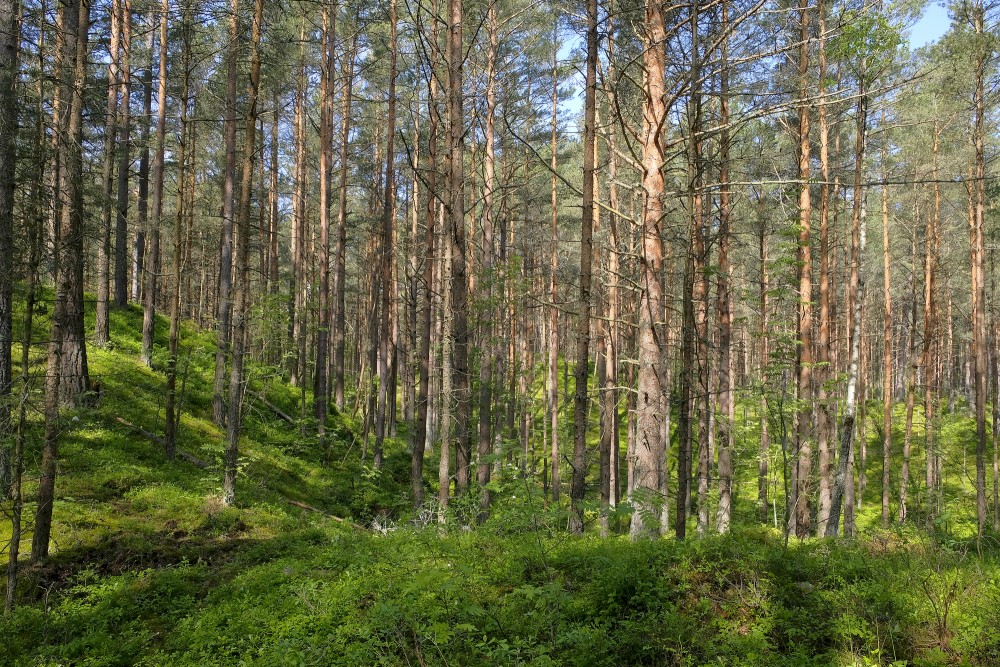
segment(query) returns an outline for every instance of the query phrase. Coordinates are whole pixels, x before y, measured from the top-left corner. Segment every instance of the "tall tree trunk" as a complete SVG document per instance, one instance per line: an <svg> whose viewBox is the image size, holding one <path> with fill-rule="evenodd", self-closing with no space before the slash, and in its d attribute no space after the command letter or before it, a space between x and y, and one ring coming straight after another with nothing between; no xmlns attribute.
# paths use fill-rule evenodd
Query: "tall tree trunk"
<svg viewBox="0 0 1000 667"><path fill-rule="evenodd" d="M124 308L128 300L128 229L127 220L129 197L129 176L131 160L130 147L131 50L132 42L132 0L121 0L121 35L119 72L121 101L118 106L118 154L119 162L117 175L115 246L114 283L114 305L119 308Z"/></svg>
<svg viewBox="0 0 1000 667"><path fill-rule="evenodd" d="M709 326L710 266L711 248L708 237L709 232L705 211L704 173L707 166L704 156L703 113L703 59L706 55L700 52L701 44L699 3L692 3L690 11L691 47L691 63L688 75L690 92L687 114L688 147L687 164L689 186L691 239L693 264L691 300L694 308L694 371L697 381L693 388L692 403L698 428L697 471L697 506L696 529L698 535L705 535L709 528L709 492L714 440L713 398L710 386L711 379L710 356L711 346Z"/></svg>
<svg viewBox="0 0 1000 667"><path fill-rule="evenodd" d="M109 283L112 217L114 213L113 189L114 183L114 156L116 147L118 114L117 109L120 84L120 52L122 5L124 0L113 0L109 17L110 27L107 101L106 105L104 147L102 178L102 220L100 241L98 246L97 269L97 293L94 341L101 348L109 343Z"/></svg>
<svg viewBox="0 0 1000 667"><path fill-rule="evenodd" d="M279 168L278 156L279 128L281 112L278 93L275 93L271 116L270 135L270 150L268 175L269 179L268 192L268 233L266 287L269 294L276 295L279 290L279 231L280 217L278 205L279 194L278 190ZM274 363L273 357L269 354L268 358L269 362Z"/></svg>
<svg viewBox="0 0 1000 667"><path fill-rule="evenodd" d="M391 269L389 311L390 333L388 358L389 362L389 378L386 387L387 394L386 421L387 436L395 439L398 435L398 420L397 415L398 409L399 363L403 346L400 340L400 311L399 307L401 299L399 292L399 264L395 259L395 252L391 264ZM392 230L392 248L401 249L398 225L394 224ZM394 205L394 222L397 205Z"/></svg>
<svg viewBox="0 0 1000 667"><path fill-rule="evenodd" d="M257 218L256 222L258 263L257 270L259 276L256 289L257 298L253 300L258 305L263 306L267 303L265 296L268 292L269 272L269 260L268 256L269 236L268 210L269 206L269 181L267 175L267 158L265 157L266 133L263 119L259 117L256 132L259 137L259 158L256 165L257 171ZM260 340L254 344L259 346L259 353L261 360L267 363L268 335L264 333L264 326L254 327L256 336ZM273 116L278 111L273 110Z"/></svg>
<svg viewBox="0 0 1000 667"><path fill-rule="evenodd" d="M388 105L386 120L385 188L383 193L380 268L381 272L379 298L380 337L378 343L379 390L375 429L374 467L379 470L382 466L383 444L387 428L386 421L389 415L390 394L395 395L395 385L392 370L395 347L391 339L392 319L390 313L392 303L395 299L395 285L393 268L395 260L394 240L395 188L395 162L394 143L396 108L397 43L397 10L396 0L390 0L389 72Z"/></svg>
<svg viewBox="0 0 1000 667"><path fill-rule="evenodd" d="M152 109L154 48L154 41L156 33L155 26L150 14L146 28L146 45L149 61L143 71L141 82L143 98L143 107L139 142L140 152L138 172L137 215L137 228L133 253L133 271L131 287L131 301L136 302L140 301L145 280L146 264L146 236L148 231L149 209L149 183L150 137Z"/></svg>
<svg viewBox="0 0 1000 667"><path fill-rule="evenodd" d="M684 539L686 535L686 525L691 506L691 472L693 447L691 409L694 398L693 394L695 355L695 324L694 305L692 297L695 266L693 249L689 248L686 254L683 285L681 347L681 376L678 389L680 405L678 419L679 442L678 447L676 506L675 519L675 536L679 539ZM692 179L687 197L690 210L692 212L689 230L692 235L697 233L697 227L695 223L693 181ZM630 414L630 427L635 420Z"/></svg>
<svg viewBox="0 0 1000 667"><path fill-rule="evenodd" d="M238 58L241 43L239 29L239 0L230 0L228 47L226 55L227 70L226 83L225 116L223 126L224 162L222 200L222 219L216 323L216 343L215 370L212 399L213 422L219 426L224 426L226 417L225 393L226 389L226 373L231 341L233 249L234 209L234 196L236 172L236 135Z"/></svg>
<svg viewBox="0 0 1000 667"><path fill-rule="evenodd" d="M152 367L152 351L154 339L156 298L161 260L160 255L161 234L160 229L163 207L163 195L165 154L168 36L169 0L162 0L160 15L159 41L157 111L156 134L156 150L153 166L152 216L150 223L151 234L149 260L149 268L147 272L144 299L141 359L146 366Z"/></svg>
<svg viewBox="0 0 1000 667"><path fill-rule="evenodd" d="M799 151L798 158L799 196L799 270L798 338L796 368L799 407L796 423L796 449L798 453L795 498L795 531L798 538L809 535L811 518L809 494L812 471L811 426L812 406L812 287L811 248L810 143L809 38L810 8L808 0L799 0L800 35L798 72L799 78L798 131Z"/></svg>
<svg viewBox="0 0 1000 667"><path fill-rule="evenodd" d="M937 387L936 363L932 356L934 339L937 332L937 318L935 289L936 285L937 245L939 231L941 196L938 169L940 129L936 121L933 130L932 151L933 157L932 178L934 182L934 195L933 214L927 218L925 230L924 283L924 336L921 363L924 369L924 434L926 510L927 526L931 525L933 514L933 499L935 487L934 402L934 392ZM905 520L905 505L901 502L901 512Z"/></svg>
<svg viewBox="0 0 1000 667"><path fill-rule="evenodd" d="M900 498L899 519L901 524L906 519L905 502L907 498L907 492L910 481L910 470L911 448L916 385L920 364L920 358L916 353L916 330L917 310L916 287L917 255L917 236L916 225L914 225L911 240L911 264L909 280L910 286L910 316L908 356L908 370L906 382L906 416L902 466L900 476ZM915 205L914 220L919 221L919 207Z"/></svg>
<svg viewBox="0 0 1000 667"><path fill-rule="evenodd" d="M186 151L189 167L186 171L187 180L182 189L186 198L184 205L184 238L182 248L182 301L181 316L194 320L201 326L203 322L197 310L197 302L193 285L197 273L194 269L194 256L195 252L194 231L195 195L198 183L198 170L196 166L198 123L189 119L197 119L197 96L193 94L187 127L188 135Z"/></svg>
<svg viewBox="0 0 1000 667"><path fill-rule="evenodd" d="M861 360L862 306L864 291L864 281L861 265L865 254L867 209L862 181L864 163L867 125L867 106L865 80L865 64L863 60L861 81L856 108L856 140L850 274L847 297L848 305L850 345L850 359L845 411L841 426L838 463L831 501L831 513L825 536L835 536L839 533L841 508L848 493L852 494L853 483L850 479L850 469L853 465L853 442L858 405L857 396ZM845 534L847 534L848 512L853 513L853 504L848 497L848 504L852 506L845 509Z"/></svg>
<svg viewBox="0 0 1000 667"><path fill-rule="evenodd" d="M993 493L993 532L1000 532L1000 370L1000 335L1000 323L997 318L996 311L996 289L995 250L991 248L990 253L990 320L989 324L991 333L993 337L991 355L992 377L990 390L992 394L992 436L993 452L992 471Z"/></svg>
<svg viewBox="0 0 1000 667"><path fill-rule="evenodd" d="M975 155L974 200L973 226L971 231L972 277L972 348L974 383L976 434L977 533L981 537L986 527L987 512L985 458L987 434L986 427L986 365L986 323L984 314L985 300L984 259L985 252L984 233L985 198L985 84L987 55L980 39L976 45L973 141ZM973 21L976 36L985 35L985 11L982 0L975 2Z"/></svg>
<svg viewBox="0 0 1000 667"><path fill-rule="evenodd" d="M83 339L82 282L84 205L83 200L82 118L84 85L87 69L87 45L90 6L87 0L70 1L60 5L56 70L62 103L58 118L59 172L58 176L60 201L55 266L57 279L47 357L44 410L45 426L31 558L36 563L47 558L51 531L59 437L62 431L59 421L59 405L67 398L74 399L89 388L86 366L86 347Z"/></svg>
<svg viewBox="0 0 1000 667"><path fill-rule="evenodd" d="M18 0L0 0L0 497L9 498L14 471L8 443L13 424L10 399L13 380L12 349L14 336L12 314L15 271L14 238L14 203L16 172L16 140L18 132L18 119L16 83L18 78L18 45L20 37L18 24L19 4Z"/></svg>
<svg viewBox="0 0 1000 667"><path fill-rule="evenodd" d="M316 351L313 402L313 413L317 423L320 449L326 449L326 422L328 399L329 366L328 359L330 336L330 227L332 182L332 162L334 67L334 47L336 31L336 4L324 3L322 7L323 21L322 49L323 59L321 70L320 149L319 190L320 246L319 329L316 338Z"/></svg>
<svg viewBox="0 0 1000 667"><path fill-rule="evenodd" d="M586 447L591 305L591 295L595 206L596 96L597 81L598 37L597 31L598 15L597 0L587 0L587 15L583 153L583 184L582 201L580 291L579 295L574 404L574 445L571 499L573 510L570 515L570 532L583 533L583 506L586 478Z"/></svg>
<svg viewBox="0 0 1000 667"><path fill-rule="evenodd" d="M62 198L58 195L59 189L60 154L59 147L59 124L64 104L62 97L61 72L61 59L64 40L61 30L59 10L56 9L56 26L54 44L54 63L51 69L53 82L51 96L50 130L47 143L47 147L51 155L51 164L48 165L45 186L49 194L49 210L46 219L46 240L43 255L48 258L47 267L53 286L58 279L56 267L59 239L59 224ZM44 72L47 64L44 58L40 57L37 64L39 72ZM44 97L44 90L38 94Z"/></svg>
<svg viewBox="0 0 1000 667"><path fill-rule="evenodd" d="M426 196L423 271L423 298L420 315L420 349L418 354L419 376L415 430L411 462L411 491L415 508L422 506L424 495L423 472L423 460L427 444L431 442L430 433L432 429L428 418L431 398L431 368L433 364L432 331L431 327L434 298L436 252L435 243L437 209L440 196L437 175L438 133L439 117L437 103L437 66L438 24L435 11L432 16L430 73L428 77L428 141L425 169Z"/></svg>
<svg viewBox="0 0 1000 667"><path fill-rule="evenodd" d="M494 367L498 364L499 344L495 339L493 317L493 296L496 291L496 281L493 273L495 250L495 213L497 183L495 162L496 154L496 141L495 132L497 97L497 63L499 43L499 25L495 3L487 9L486 25L487 35L487 73L483 169L484 175L482 224L483 228L482 291L485 303L480 320L481 334L483 342L480 358L479 390L477 483L480 488L482 513L480 520L485 519L485 512L490 506L490 492L488 486L491 475L491 463L489 459L492 452L493 402Z"/></svg>
<svg viewBox="0 0 1000 667"><path fill-rule="evenodd" d="M165 405L165 446L167 458L173 459L177 446L177 431L179 420L176 385L177 381L182 269L184 248L183 227L186 211L186 189L189 110L190 100L191 46L191 7L185 4L181 28L183 45L180 108L180 141L178 149L177 205L175 215L174 238L173 279L170 312L170 325L168 337L168 356Z"/></svg>
<svg viewBox="0 0 1000 667"><path fill-rule="evenodd" d="M558 503L560 495L558 421L559 404L558 399L558 220L557 179L556 173L557 163L557 149L558 73L557 64L558 42L558 17L553 25L552 64L551 127L551 202L549 312L548 333L548 382L547 387L548 415L550 426L551 464L551 490L553 502Z"/></svg>
<svg viewBox="0 0 1000 667"><path fill-rule="evenodd" d="M411 449L414 435L416 391L418 296L419 285L418 278L420 265L419 254L420 193L418 171L412 170L407 201L409 210L410 228L406 235L405 305L402 340L404 344L401 353L404 372L402 380L403 419L409 427L409 442ZM420 132L418 101L411 98L411 111L414 117L412 122L413 134L418 137ZM421 158L418 142L414 147L413 158L415 164L420 164Z"/></svg>
<svg viewBox="0 0 1000 667"><path fill-rule="evenodd" d="M732 327L730 288L732 273L729 257L729 249L732 215L729 185L730 167L729 99L728 39L729 23L729 5L727 0L722 1L720 30L724 33L721 49L721 67L719 89L719 121L721 129L719 140L719 242L718 293L719 368L718 393L720 415L717 424L719 433L718 466L719 504L717 515L717 529L720 534L728 532L732 518L734 469L732 461L735 419L731 347Z"/></svg>
<svg viewBox="0 0 1000 667"><path fill-rule="evenodd" d="M820 195L820 263L819 286L819 331L816 362L817 406L817 442L819 473L819 484L817 522L817 535L825 534L830 512L831 459L830 452L830 436L832 429L827 383L833 375L831 352L830 242L829 235L830 202L829 131L827 104L826 8L825 0L817 0L818 33L818 73L820 100L817 108L821 178Z"/></svg>
<svg viewBox="0 0 1000 667"><path fill-rule="evenodd" d="M452 430L452 418L454 407L452 385L454 377L453 366L453 340L452 293L446 286L452 278L454 247L452 235L442 222L442 241L444 245L440 271L441 279L439 283L443 295L439 320L442 320L441 345L442 372L440 397L441 439L439 455L438 484L439 521L444 522L444 511L448 508L451 485Z"/></svg>
<svg viewBox="0 0 1000 667"><path fill-rule="evenodd" d="M245 332L248 314L249 262L248 252L249 246L251 209L257 117L257 105L260 77L261 60L259 51L263 14L263 0L255 0L251 33L251 61L249 83L247 89L247 104L241 172L240 194L237 215L236 233L238 238L234 268L236 273L234 300L232 354L226 434L226 447L223 464L223 504L232 506L235 501L239 436L242 426L242 401L245 388Z"/></svg>
<svg viewBox="0 0 1000 667"><path fill-rule="evenodd" d="M633 502L635 509L632 515L630 533L632 540L658 536L660 524L657 508L665 450L660 423L662 419L661 350L660 344L662 332L656 326L662 307L661 279L663 248L660 227L663 211L664 179L662 169L664 162L662 135L667 110L664 99L665 89L665 46L666 32L662 5L656 0L648 0L645 5L643 62L646 72L641 141L642 147L642 184L644 195L640 232L642 249L640 262L638 317L638 390L635 416L637 427L633 466L634 483Z"/></svg>
<svg viewBox="0 0 1000 667"><path fill-rule="evenodd" d="M769 336L769 294L767 222L763 214L763 193L761 195L759 222L760 228L759 243L760 265L759 291L760 325L759 333L760 339L759 381L762 387L760 403L760 423L761 437L758 462L758 499L761 521L767 522L770 451L770 435L768 429L768 419L769 407L767 397L767 391L763 390L768 380L768 368L770 361Z"/></svg>
<svg viewBox="0 0 1000 667"><path fill-rule="evenodd" d="M338 209L336 233L334 287L335 310L334 327L334 379L334 401L338 410L345 410L345 381L346 303L345 299L346 285L346 228L348 212L347 192L349 167L348 160L350 128L351 103L354 72L354 59L357 48L357 35L354 36L350 49L345 57L341 103L341 140Z"/></svg>
<svg viewBox="0 0 1000 667"><path fill-rule="evenodd" d="M882 483L882 508L881 519L883 528L888 527L889 519L889 497L891 458L892 400L892 381L893 377L892 358L892 309L889 234L889 218L888 187L883 183L881 200L882 210L883 273L884 324L883 339L883 432ZM887 149L883 148L882 155L884 165ZM887 177L883 172L883 181Z"/></svg>
<svg viewBox="0 0 1000 667"><path fill-rule="evenodd" d="M449 0L448 92L450 175L449 182L451 234L453 239L451 285L452 299L454 362L455 429L454 438L456 446L456 487L459 495L468 491L471 408L471 391L468 355L468 284L466 262L466 244L464 218L464 176L463 153L464 119L463 105L464 99L462 87L464 54L462 17L463 9L461 0Z"/></svg>
<svg viewBox="0 0 1000 667"><path fill-rule="evenodd" d="M857 432L856 436L858 446L851 449L848 459L843 496L843 537L852 538L856 533L856 511L862 507L863 494L867 484L867 448L868 444L867 429L867 401L870 384L869 371L872 363L874 350L866 348L864 333L860 337L860 373L858 381L857 396L858 410L855 424ZM861 302L860 317L863 322L865 317L864 294ZM855 485L855 472L857 472L857 480ZM855 462L859 457L861 462Z"/></svg>
<svg viewBox="0 0 1000 667"><path fill-rule="evenodd" d="M604 355L606 367L603 386L601 390L601 498L603 512L601 520L602 534L607 532L607 510L617 505L619 481L619 434L618 395L619 289L619 233L618 228L619 192L617 180L618 160L615 128L613 123L609 123L607 140L608 144L608 195L611 211L608 216L609 242L607 265L607 316ZM609 16L608 37L608 64L606 76L608 83L608 107L614 109L614 90L618 79L614 67L614 41ZM605 466L607 471L605 481Z"/></svg>
<svg viewBox="0 0 1000 667"><path fill-rule="evenodd" d="M20 363L21 394L18 403L18 419L11 461L11 484L9 496L11 500L11 534L8 549L7 582L5 609L8 613L14 609L18 573L20 545L22 537L23 497L22 483L24 454L27 437L30 382L30 354L33 337L33 319L38 283L38 272L43 221L41 190L44 136L44 125L40 113L37 122L36 162L39 167L32 186L31 209L26 214L28 257L26 276L27 282ZM39 54L43 52L43 40L39 36ZM4 26L0 26L0 38L6 36ZM0 58L7 55L3 48L0 44ZM42 96L39 96L38 112L41 112ZM5 80L0 86L0 90L7 91ZM0 76L6 71L0 64ZM3 157L9 157L11 153L7 153ZM39 90L43 86L39 81ZM0 109L6 108L0 103Z"/></svg>
<svg viewBox="0 0 1000 667"><path fill-rule="evenodd" d="M290 339L288 359L290 384L301 388L304 400L305 374L306 319L305 286L307 281L306 272L306 191L307 170L306 157L306 103L308 82L306 78L304 24L300 29L300 55L299 70L295 93L294 127L295 157L291 252L292 268L290 298Z"/></svg>

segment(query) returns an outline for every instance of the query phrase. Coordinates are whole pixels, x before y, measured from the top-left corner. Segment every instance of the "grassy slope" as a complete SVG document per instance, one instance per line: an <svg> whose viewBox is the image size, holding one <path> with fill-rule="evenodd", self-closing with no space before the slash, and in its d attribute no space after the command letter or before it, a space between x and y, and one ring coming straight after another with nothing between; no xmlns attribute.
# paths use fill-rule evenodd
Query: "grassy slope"
<svg viewBox="0 0 1000 667"><path fill-rule="evenodd" d="M1000 633L994 611L1000 603L1000 572L995 555L972 556L960 541L944 549L911 532L874 534L852 545L825 541L784 546L776 532L760 529L684 544L670 541L633 545L622 539L569 539L558 530L565 517L542 503L537 490L511 475L498 482L498 501L491 521L476 531L443 532L407 525L383 535L327 518L323 512L365 523L382 513L397 517L406 505L407 456L401 444L390 443L383 475L361 467L349 420L331 419L338 436L328 452L253 399L242 449L237 508L219 504L222 436L209 419L214 336L185 328L181 368L186 379L180 448L212 464L205 471L185 461L166 462L159 446L116 418L153 432L162 431L162 377L137 363L139 310L114 312L111 350L90 350L92 374L104 388L99 408L65 414L52 560L23 574L20 609L0 622L0 664L173 665L564 664L568 665L831 664L1000 664ZM254 386L292 415L300 395L259 366L253 372ZM871 523L879 491L871 485L864 519ZM756 490L748 476L742 488L745 499ZM32 459L36 458L39 424L34 423ZM948 623L936 620L947 603ZM292 501L320 509L323 513L304 510ZM876 461L868 474L877 483Z"/></svg>

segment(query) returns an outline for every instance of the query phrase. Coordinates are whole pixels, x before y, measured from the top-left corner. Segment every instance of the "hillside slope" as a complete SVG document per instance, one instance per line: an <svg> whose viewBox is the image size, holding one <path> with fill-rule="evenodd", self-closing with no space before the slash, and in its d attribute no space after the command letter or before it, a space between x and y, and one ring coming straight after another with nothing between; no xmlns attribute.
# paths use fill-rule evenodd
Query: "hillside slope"
<svg viewBox="0 0 1000 667"><path fill-rule="evenodd" d="M167 462L155 435L162 429L162 376L138 363L139 310L116 311L109 350L91 350L92 374L102 388L97 407L65 413L51 561L23 570L18 609L0 622L0 665L889 665L1000 664L1000 629L994 613L1000 602L1000 568L995 551L976 555L965 542L941 546L913 532L879 533L851 543L820 541L785 546L778 532L762 529L690 542L629 543L623 538L570 538L560 531L565 515L543 503L534 486L512 474L498 482L494 514L479 528L424 526L406 519L408 456L402 443L391 441L382 473L361 464L361 448L348 417L331 417L334 438L328 451L320 451L310 430L285 418L298 413L302 395L265 366L253 367L236 507L220 505L222 434L209 420L214 336L186 328L182 340L183 413L179 446L189 457ZM33 494L33 468L26 475L28 500Z"/></svg>

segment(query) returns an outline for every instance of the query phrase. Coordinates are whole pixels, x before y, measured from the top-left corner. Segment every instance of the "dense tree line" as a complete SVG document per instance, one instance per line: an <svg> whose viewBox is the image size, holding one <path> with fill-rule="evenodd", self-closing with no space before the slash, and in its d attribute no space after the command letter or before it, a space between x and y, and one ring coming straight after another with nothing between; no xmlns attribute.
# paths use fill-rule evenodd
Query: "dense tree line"
<svg viewBox="0 0 1000 667"><path fill-rule="evenodd" d="M339 414L356 418L366 461L379 470L387 439L404 440L412 453L412 504L445 515L452 497L472 496L477 508L461 520L486 516L499 480L519 476L536 481L554 504L567 504L569 531L612 530L615 507L629 504L632 537L729 531L735 520L773 523L794 536L854 534L856 508L866 501L867 461L882 456L882 522L933 521L948 500L942 470L960 463L943 458L934 424L943 412L971 411L978 531L998 530L997 327L992 212L996 52L995 9L978 0L953 4L951 30L938 42L915 52L903 35L919 9L861 2L734 0L672 4L618 0L539 4L512 0L387 0L374 6L348 2L136 0L6 1L0 5L0 468L19 537L26 412L33 392L43 394L44 432L31 558L47 556L62 409L96 402L101 380L88 372L87 345L114 345L108 314L131 304L144 310L142 358L164 381L164 414L145 426L162 432L168 458L179 452L181 320L216 332L212 415L226 434L222 489L226 504L238 500L239 439L249 368L271 368L301 390L302 435L328 443L330 420ZM157 312L170 316L165 350L158 349ZM31 318L42 312L52 331L39 338ZM429 455L440 463L437 476L423 469ZM756 495L737 488L756 476ZM883 418L868 419L879 399Z"/></svg>

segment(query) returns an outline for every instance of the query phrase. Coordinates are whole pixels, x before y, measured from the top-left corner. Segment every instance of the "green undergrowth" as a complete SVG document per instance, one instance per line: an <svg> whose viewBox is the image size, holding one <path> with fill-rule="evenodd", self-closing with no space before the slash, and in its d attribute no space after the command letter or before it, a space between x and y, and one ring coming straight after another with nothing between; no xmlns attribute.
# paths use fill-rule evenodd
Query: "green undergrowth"
<svg viewBox="0 0 1000 667"><path fill-rule="evenodd" d="M365 469L360 460L354 422L349 414L332 414L327 423L328 443L322 447L311 419L302 418L302 392L284 382L274 368L251 361L240 454L236 507L224 507L221 502L221 465L225 432L211 421L211 397L214 368L214 333L183 324L180 341L178 389L181 412L177 443L182 456L167 461L163 445L166 321L159 317L152 370L139 361L142 309L131 307L111 312L111 343L103 349L88 345L89 368L94 394L84 407L62 412L50 561L43 566L27 568L21 580L22 597L30 600L62 588L78 572L90 569L104 574L201 558L204 551L220 557L245 542L271 539L330 515L364 525L382 516L397 516L405 508L409 459L401 442L387 440L385 465L381 473ZM22 554L30 550L30 532L42 438L40 407L43 355L36 361L29 415L25 481L26 534L21 546ZM45 340L47 323L44 310L36 320L35 340ZM10 522L0 522L1 543L9 541ZM32 355L44 354L41 346Z"/></svg>
<svg viewBox="0 0 1000 667"><path fill-rule="evenodd" d="M473 529L480 502L474 494L453 501L446 525L409 510L409 457L402 437L388 440L383 471L362 463L360 429L350 414L332 414L325 448L302 411L304 394L261 360L252 362L235 507L220 503L223 432L210 421L215 335L182 326L179 387L182 412L178 447L187 455L168 462L162 446L166 322L160 319L153 369L138 362L141 310L131 308L112 312L112 343L104 350L89 347L91 373L97 389L92 406L64 412L51 559L21 571L17 609L0 620L0 665L957 665L1000 665L1000 550L992 541L969 542L964 530L940 531L936 540L910 528L887 532L872 528L877 478L868 489L859 540L786 542L777 530L758 528L681 543L671 540L631 544L626 537L566 536L566 509L544 501L538 485L519 474L518 465L502 456L492 483L492 514ZM31 412L25 514L30 526L41 439L41 416ZM751 523L756 508L746 498L737 504L738 525ZM964 440L959 417L938 427L946 438ZM739 433L738 444L752 463L753 434ZM628 523L624 506L609 521L620 532ZM743 496L754 493L753 471L747 468ZM597 505L587 504L588 524L596 530ZM45 317L40 317L35 339L44 340ZM433 456L426 462L429 478L438 468ZM2 522L0 540L7 541L9 524ZM956 477L955 496L967 486Z"/></svg>
<svg viewBox="0 0 1000 667"><path fill-rule="evenodd" d="M41 604L23 606L0 625L0 663L14 665L728 665L996 665L1000 659L1000 629L994 619L1000 599L1000 569L995 559L979 558L889 533L858 543L815 542L784 547L779 535L763 530L683 543L664 541L632 544L624 539L548 537L529 531L497 537L495 522L478 531L443 534L435 528L402 528L383 534L320 522L266 539L243 539L229 549L108 575L94 567L77 570L61 593Z"/></svg>

